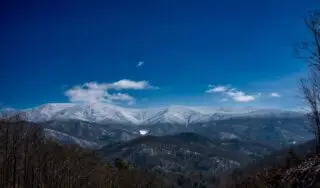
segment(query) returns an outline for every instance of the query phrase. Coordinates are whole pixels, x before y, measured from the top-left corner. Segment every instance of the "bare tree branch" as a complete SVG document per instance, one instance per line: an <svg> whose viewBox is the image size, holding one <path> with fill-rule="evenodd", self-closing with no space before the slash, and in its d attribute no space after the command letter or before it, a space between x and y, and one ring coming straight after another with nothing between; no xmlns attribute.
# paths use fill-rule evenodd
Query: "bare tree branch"
<svg viewBox="0 0 320 188"><path fill-rule="evenodd" d="M320 16L319 12L311 12L305 20L306 27L311 31L313 41L309 42L304 42L296 46L298 57L306 60L309 66L309 78L301 79L300 84L300 90L305 100L309 107L309 112L310 126L314 134L319 147L320 145L320 116L319 112L320 104Z"/></svg>

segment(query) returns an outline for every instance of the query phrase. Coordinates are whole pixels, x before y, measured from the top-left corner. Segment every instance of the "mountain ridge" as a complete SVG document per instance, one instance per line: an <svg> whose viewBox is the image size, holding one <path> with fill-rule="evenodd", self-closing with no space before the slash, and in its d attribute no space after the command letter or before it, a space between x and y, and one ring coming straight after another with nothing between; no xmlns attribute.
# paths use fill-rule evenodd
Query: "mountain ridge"
<svg viewBox="0 0 320 188"><path fill-rule="evenodd" d="M210 122L208 121L237 117L255 117L278 116L280 117L285 116L302 116L306 113L299 111L264 108L254 108L250 107L246 108L224 108L200 106L192 106L172 105L167 107L151 108L128 108L117 106L112 104L100 103L85 104L75 103L48 103L32 108L21 110L10 110L10 113L19 112L25 113L29 121L38 122L43 122L53 120L68 120L73 119L97 123L115 123L136 125L140 125L164 123L180 124L187 125L191 123Z"/></svg>
<svg viewBox="0 0 320 188"><path fill-rule="evenodd" d="M212 170L221 171L234 167L238 167L238 165L247 163L251 160L250 156L240 150L232 149L231 151L228 146L222 146L220 141L214 141L194 133L178 133L180 134L175 134L163 136L143 136L129 141L116 143L107 145L99 149L99 152L108 160L113 160L117 158L122 158L127 160L139 167L151 169L155 169L172 172Z"/></svg>

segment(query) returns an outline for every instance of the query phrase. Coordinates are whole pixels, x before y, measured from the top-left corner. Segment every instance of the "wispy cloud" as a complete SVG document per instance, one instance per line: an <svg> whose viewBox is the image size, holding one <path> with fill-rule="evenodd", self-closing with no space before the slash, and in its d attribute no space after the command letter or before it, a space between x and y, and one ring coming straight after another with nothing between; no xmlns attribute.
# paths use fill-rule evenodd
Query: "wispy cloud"
<svg viewBox="0 0 320 188"><path fill-rule="evenodd" d="M127 89L141 90L144 89L157 89L158 87L153 86L149 84L149 82L142 80L144 81L134 81L126 79L123 79L116 82L109 84L108 85L109 88L112 89L118 90Z"/></svg>
<svg viewBox="0 0 320 188"><path fill-rule="evenodd" d="M268 95L271 97L273 97L278 98L282 96L280 94L276 92L273 92Z"/></svg>
<svg viewBox="0 0 320 188"><path fill-rule="evenodd" d="M228 90L229 86L223 86L221 85L217 86L209 85L208 87L210 88L205 92L208 93L213 93L224 92Z"/></svg>
<svg viewBox="0 0 320 188"><path fill-rule="evenodd" d="M81 85L75 86L65 91L65 95L69 98L69 101L74 102L102 103L125 102L128 104L134 104L136 100L134 97L126 93L120 93L122 92L114 93L110 93L111 90L135 90L152 89L157 87L151 85L146 81L134 81L125 79L112 83L106 83L88 82Z"/></svg>
<svg viewBox="0 0 320 188"><path fill-rule="evenodd" d="M117 93L115 94L109 95L109 99L112 101L126 101L131 104L135 102L136 100L136 99L128 94L124 93Z"/></svg>
<svg viewBox="0 0 320 188"><path fill-rule="evenodd" d="M207 92L205 93L222 93L227 96L229 97L233 100L237 102L250 102L255 100L261 96L263 94L259 93L255 95L250 95L242 91L235 88L233 88L229 85L224 86L220 85L217 86L209 85L209 89L205 91ZM228 101L227 97L220 100L223 102L224 102Z"/></svg>
<svg viewBox="0 0 320 188"><path fill-rule="evenodd" d="M219 101L224 102L228 102L230 100L226 98L223 98Z"/></svg>
<svg viewBox="0 0 320 188"><path fill-rule="evenodd" d="M143 61L139 61L137 65L137 67L140 67L144 65L144 62Z"/></svg>

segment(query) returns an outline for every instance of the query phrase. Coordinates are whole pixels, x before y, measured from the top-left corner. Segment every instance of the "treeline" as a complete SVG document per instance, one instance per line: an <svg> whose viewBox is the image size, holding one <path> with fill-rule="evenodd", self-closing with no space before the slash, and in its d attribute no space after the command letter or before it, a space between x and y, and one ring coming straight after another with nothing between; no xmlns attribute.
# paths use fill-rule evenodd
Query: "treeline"
<svg viewBox="0 0 320 188"><path fill-rule="evenodd" d="M18 116L0 119L0 188L79 188L83 187L90 188L129 188L134 187L145 188L169 187L163 184L161 180L151 173L132 168L119 159L115 161L115 164L110 164L103 160L103 158L93 151L87 150L75 145L62 145L57 142L45 138L43 129L34 124L24 121Z"/></svg>
<svg viewBox="0 0 320 188"><path fill-rule="evenodd" d="M316 188L320 187L320 178L319 180L320 171L317 170L320 169L320 153L315 152L309 153L305 155L298 155L294 148L290 148L287 154L281 153L283 156L278 156L273 156L276 161L271 166L269 161L264 161L267 162L267 166L263 167L262 168L261 164L256 165L252 164L245 167L241 169L236 169L230 174L226 174L220 177L219 182L216 186L220 188L288 188L295 187L312 188ZM272 158L268 158L265 160L269 160ZM282 160L277 160L278 157Z"/></svg>

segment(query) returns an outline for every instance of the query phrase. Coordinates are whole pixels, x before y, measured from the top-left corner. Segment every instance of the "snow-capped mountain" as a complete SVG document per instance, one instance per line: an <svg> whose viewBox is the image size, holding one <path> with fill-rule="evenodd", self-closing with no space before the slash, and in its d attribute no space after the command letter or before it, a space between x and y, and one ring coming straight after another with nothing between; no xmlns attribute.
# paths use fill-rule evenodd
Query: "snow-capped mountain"
<svg viewBox="0 0 320 188"><path fill-rule="evenodd" d="M62 103L50 103L46 104L34 108L23 110L21 111L26 113L28 120L36 122L40 122L54 120L69 120L69 119L86 121L91 122L104 122L125 123L129 123L136 124L139 122L137 118L133 116L138 112L133 109L127 109L113 105L109 104L84 104Z"/></svg>
<svg viewBox="0 0 320 188"><path fill-rule="evenodd" d="M126 141L146 135L160 136L185 132L194 132L214 140L228 140L233 139L263 144L270 147L280 149L291 144L301 143L312 139L312 134L308 128L308 121L302 112L294 111L287 111L276 109L234 108L193 107L183 106L173 106L157 108L136 109L117 106L109 104L84 104L62 103L49 103L34 108L26 109L21 111L5 110L5 113L14 114L20 112L24 112L29 121L37 122L45 128L48 137L54 138L63 142L67 142L79 144L83 146L94 146L94 142L100 146L109 143L121 141Z"/></svg>
<svg viewBox="0 0 320 188"><path fill-rule="evenodd" d="M79 120L97 123L114 123L121 124L144 125L149 125L163 123L189 125L187 124L194 123L207 122L213 120L225 119L235 117L258 117L275 116L279 117L284 116L299 116L304 114L300 112L286 111L275 109L234 108L225 108L203 107L172 106L167 107L155 108L140 109L126 108L109 104L103 104L99 103L87 104L61 103L49 103L33 108L22 110L25 113L28 120L35 122L43 122L53 120Z"/></svg>

